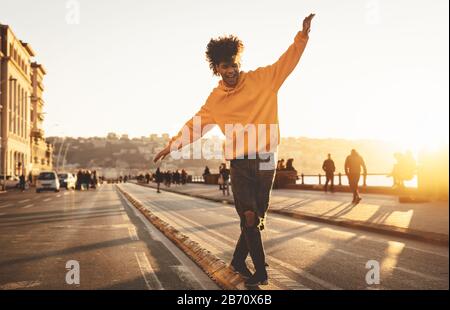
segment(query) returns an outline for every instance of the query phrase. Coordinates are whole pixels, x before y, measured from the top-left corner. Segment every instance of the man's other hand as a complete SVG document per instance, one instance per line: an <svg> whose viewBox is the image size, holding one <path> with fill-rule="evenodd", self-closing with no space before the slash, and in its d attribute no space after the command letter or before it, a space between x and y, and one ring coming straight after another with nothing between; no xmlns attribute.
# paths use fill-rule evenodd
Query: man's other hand
<svg viewBox="0 0 450 310"><path fill-rule="evenodd" d="M153 160L156 163L159 159L163 160L170 152L170 144L168 144L165 148L156 155Z"/></svg>

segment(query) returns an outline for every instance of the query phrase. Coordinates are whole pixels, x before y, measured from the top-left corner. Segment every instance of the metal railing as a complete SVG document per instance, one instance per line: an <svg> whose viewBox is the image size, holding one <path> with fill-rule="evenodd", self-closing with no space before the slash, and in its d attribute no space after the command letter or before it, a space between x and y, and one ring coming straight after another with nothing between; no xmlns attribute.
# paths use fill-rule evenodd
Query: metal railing
<svg viewBox="0 0 450 310"><path fill-rule="evenodd" d="M203 176L192 176L192 181L190 182L195 183L204 183L204 179Z"/></svg>
<svg viewBox="0 0 450 310"><path fill-rule="evenodd" d="M367 173L365 178L363 174L361 176L362 186L373 186L390 187L391 181L386 180L392 180L390 173ZM306 174L302 173L297 176L297 184L306 185L324 185L326 181L326 175L321 173L315 174ZM342 173L334 174L334 182L334 186L347 186L347 175ZM381 183L387 183L385 184L371 184L370 180L374 177L385 177L386 181ZM205 183L203 176L192 176L192 183ZM314 179L314 182L307 182L306 179ZM414 185L410 187L414 187L418 185Z"/></svg>
<svg viewBox="0 0 450 310"><path fill-rule="evenodd" d="M376 186L387 187L392 186L392 175L388 173L368 173L364 176L362 173L361 176L362 186ZM318 182L313 183L312 185L321 185L325 184L326 180L326 174L319 173L317 174L305 174L301 173L303 174L298 175L299 184L306 185L305 179L310 178L315 178ZM343 180L347 180L347 175L342 173L338 173L333 176L334 181L337 177L337 184L334 185L341 186L348 184L344 184ZM374 177L384 177L386 181L385 182L373 182L376 183L386 183L384 184L371 184L370 179L374 180ZM416 182L417 175L414 175L413 182ZM382 179L377 179L379 181ZM411 187L418 186L416 185ZM412 180L406 181L408 182Z"/></svg>

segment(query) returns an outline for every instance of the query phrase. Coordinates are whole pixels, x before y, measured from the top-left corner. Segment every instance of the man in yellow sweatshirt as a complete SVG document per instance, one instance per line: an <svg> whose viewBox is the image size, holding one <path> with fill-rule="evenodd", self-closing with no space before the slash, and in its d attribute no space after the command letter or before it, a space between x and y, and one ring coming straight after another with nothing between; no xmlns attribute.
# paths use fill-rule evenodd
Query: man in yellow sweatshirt
<svg viewBox="0 0 450 310"><path fill-rule="evenodd" d="M269 203L275 171L275 157L279 140L277 94L281 86L288 76L295 68L299 61L308 41L310 28L314 14L311 14L303 20L303 29L297 33L293 42L284 54L274 64L247 72L240 72L240 59L243 49L243 43L234 35L211 40L208 44L206 54L210 67L214 73L222 78L217 87L213 89L206 102L196 114L170 142L164 149L154 157L155 162L167 156L171 151L175 151L199 139L214 125L218 125L226 136L225 157L231 161L231 183L236 209L241 221L241 234L236 246L231 266L245 278L248 286L264 285L268 283L264 249L262 243L260 230L264 229L264 222ZM253 275L244 262L249 253L251 257L256 271Z"/></svg>

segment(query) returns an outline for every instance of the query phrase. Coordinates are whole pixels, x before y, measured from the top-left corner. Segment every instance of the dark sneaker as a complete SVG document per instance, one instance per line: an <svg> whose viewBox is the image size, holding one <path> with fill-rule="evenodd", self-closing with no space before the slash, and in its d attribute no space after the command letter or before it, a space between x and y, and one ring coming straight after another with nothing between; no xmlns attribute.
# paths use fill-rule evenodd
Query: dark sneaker
<svg viewBox="0 0 450 310"><path fill-rule="evenodd" d="M248 279L248 278L252 277L252 273L251 272L247 267L246 265L236 265L232 263L231 262L230 266L233 270L241 275L244 279Z"/></svg>
<svg viewBox="0 0 450 310"><path fill-rule="evenodd" d="M255 274L245 281L245 285L248 287L255 287L261 285L268 285L268 276L266 275L261 275Z"/></svg>

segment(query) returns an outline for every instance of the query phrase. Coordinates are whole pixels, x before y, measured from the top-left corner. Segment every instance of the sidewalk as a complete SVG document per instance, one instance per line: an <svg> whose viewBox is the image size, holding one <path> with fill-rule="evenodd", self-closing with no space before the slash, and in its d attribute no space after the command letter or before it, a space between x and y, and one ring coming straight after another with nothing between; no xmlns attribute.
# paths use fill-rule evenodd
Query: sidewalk
<svg viewBox="0 0 450 310"><path fill-rule="evenodd" d="M352 195L347 193L330 193L302 190L278 189L272 191L271 203L268 211L289 216L343 226L378 232L420 240L424 240L448 245L449 225L449 206L448 201L442 201L419 203L399 203L398 198L392 195L370 194L362 194L363 199L357 206L351 203ZM223 196L217 185L191 184L166 187L161 184L161 190L173 192L214 201L234 204L230 187L230 196ZM141 185L156 188L155 183Z"/></svg>

